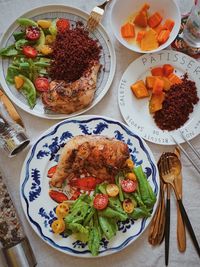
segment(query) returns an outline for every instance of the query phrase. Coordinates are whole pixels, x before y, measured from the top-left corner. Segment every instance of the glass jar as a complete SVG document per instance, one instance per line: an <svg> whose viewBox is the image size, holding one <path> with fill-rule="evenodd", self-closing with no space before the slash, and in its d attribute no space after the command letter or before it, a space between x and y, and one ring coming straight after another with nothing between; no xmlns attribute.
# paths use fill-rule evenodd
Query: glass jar
<svg viewBox="0 0 200 267"><path fill-rule="evenodd" d="M198 1L193 7L185 25L183 33L183 38L186 43L190 46L197 48L200 48L200 1Z"/></svg>

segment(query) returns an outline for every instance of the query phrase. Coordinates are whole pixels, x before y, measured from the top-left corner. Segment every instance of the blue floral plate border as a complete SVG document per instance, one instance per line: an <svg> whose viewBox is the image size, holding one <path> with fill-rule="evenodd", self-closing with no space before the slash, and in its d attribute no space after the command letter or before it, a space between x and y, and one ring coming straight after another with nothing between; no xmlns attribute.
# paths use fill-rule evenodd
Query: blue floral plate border
<svg viewBox="0 0 200 267"><path fill-rule="evenodd" d="M91 116L84 115L62 121L49 129L37 140L30 150L25 160L21 173L20 192L22 205L26 216L30 224L37 234L48 244L58 250L71 255L81 257L92 257L87 247L87 243L82 242L66 235L54 235L50 226L55 218L55 209L56 203L48 196L49 184L49 179L47 176L47 170L58 162L60 152L65 143L71 138L76 135L83 134L97 134L109 136L125 142L128 144L131 156L137 166L141 164L155 193L158 197L160 188L157 166L152 153L146 142L133 132L127 126L120 122L107 117ZM118 234L111 240L102 239L99 256L105 256L119 251L126 247L140 236L149 224L155 211L157 206L156 201L151 218L138 220L128 220L125 222L118 222Z"/></svg>

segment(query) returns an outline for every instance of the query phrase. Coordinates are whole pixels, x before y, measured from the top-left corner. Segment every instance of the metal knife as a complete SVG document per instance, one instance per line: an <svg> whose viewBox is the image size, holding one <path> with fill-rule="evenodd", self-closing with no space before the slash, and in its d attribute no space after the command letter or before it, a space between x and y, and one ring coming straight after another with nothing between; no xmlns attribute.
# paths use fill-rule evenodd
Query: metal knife
<svg viewBox="0 0 200 267"><path fill-rule="evenodd" d="M22 119L12 103L3 91L0 88L0 101L2 101L6 108L10 116L13 120L24 128L24 125Z"/></svg>
<svg viewBox="0 0 200 267"><path fill-rule="evenodd" d="M180 252L184 252L186 249L186 239L185 226L183 221L182 218L179 208L178 204L177 206L177 234L178 248ZM182 198L182 174L180 173L175 180L175 186L177 190L179 195L180 195L180 198ZM178 157L180 160L180 151L178 147L176 147L174 151L174 152Z"/></svg>

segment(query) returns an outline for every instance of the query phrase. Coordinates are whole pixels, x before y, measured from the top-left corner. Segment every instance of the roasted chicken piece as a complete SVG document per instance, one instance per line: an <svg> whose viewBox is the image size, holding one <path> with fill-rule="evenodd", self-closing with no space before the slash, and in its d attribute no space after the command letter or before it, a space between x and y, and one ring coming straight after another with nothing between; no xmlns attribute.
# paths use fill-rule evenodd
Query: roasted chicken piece
<svg viewBox="0 0 200 267"><path fill-rule="evenodd" d="M55 112L63 113L68 114L75 112L84 108L88 106L92 101L95 93L97 80L97 76L100 66L99 61L91 61L87 70L84 72L82 77L74 82L68 83L63 80L55 80L50 83L50 89L47 91L42 93L42 100L45 107Z"/></svg>
<svg viewBox="0 0 200 267"><path fill-rule="evenodd" d="M117 173L125 167L126 160L130 157L129 152L128 145L116 139L98 135L80 135L69 140L65 145L60 156L58 164L56 171L51 180L51 184L57 187L61 187L64 180L71 180L75 176L79 178L83 170L87 171L91 175L103 181L106 180L112 180Z"/></svg>

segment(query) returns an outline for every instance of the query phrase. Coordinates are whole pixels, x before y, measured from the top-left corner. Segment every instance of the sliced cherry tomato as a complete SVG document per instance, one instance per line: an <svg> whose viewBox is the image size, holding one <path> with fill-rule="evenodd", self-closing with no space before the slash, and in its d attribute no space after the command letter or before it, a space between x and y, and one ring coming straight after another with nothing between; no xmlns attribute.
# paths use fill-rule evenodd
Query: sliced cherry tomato
<svg viewBox="0 0 200 267"><path fill-rule="evenodd" d="M106 191L109 196L114 197L118 195L119 193L119 189L117 185L115 184L108 184L106 187Z"/></svg>
<svg viewBox="0 0 200 267"><path fill-rule="evenodd" d="M65 223L63 219L61 218L58 219L54 221L53 222L51 226L52 229L54 233L58 234L62 233L65 229Z"/></svg>
<svg viewBox="0 0 200 267"><path fill-rule="evenodd" d="M107 207L108 203L108 195L104 194L97 194L94 199L93 202L94 208L96 208L98 210L102 210Z"/></svg>
<svg viewBox="0 0 200 267"><path fill-rule="evenodd" d="M49 89L49 83L48 79L43 77L40 77L36 79L34 83L37 90L41 92L48 91Z"/></svg>
<svg viewBox="0 0 200 267"><path fill-rule="evenodd" d="M125 179L127 180L121 180L121 186L124 192L130 193L135 191L137 187L137 182L129 179Z"/></svg>
<svg viewBox="0 0 200 267"><path fill-rule="evenodd" d="M26 28L26 39L30 40L31 41L35 41L39 39L41 34L40 31L40 29L38 27L34 26L30 26Z"/></svg>
<svg viewBox="0 0 200 267"><path fill-rule="evenodd" d="M63 218L68 214L69 210L69 204L65 202L61 203L56 207L56 214L58 218Z"/></svg>
<svg viewBox="0 0 200 267"><path fill-rule="evenodd" d="M133 202L129 199L125 199L123 202L123 208L126 213L132 213L134 209L134 206Z"/></svg>
<svg viewBox="0 0 200 267"><path fill-rule="evenodd" d="M34 48L30 46L24 46L22 50L24 55L29 58L35 58L37 55L37 50Z"/></svg>
<svg viewBox="0 0 200 267"><path fill-rule="evenodd" d="M59 32L63 33L70 28L70 24L69 20L62 18L60 18L56 23L56 24L58 31L61 31Z"/></svg>

